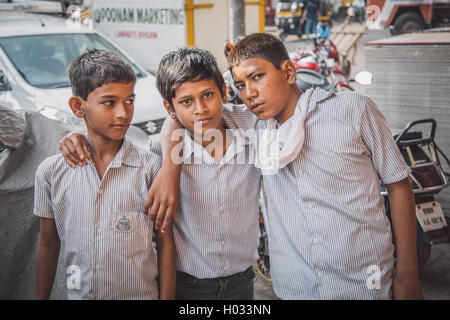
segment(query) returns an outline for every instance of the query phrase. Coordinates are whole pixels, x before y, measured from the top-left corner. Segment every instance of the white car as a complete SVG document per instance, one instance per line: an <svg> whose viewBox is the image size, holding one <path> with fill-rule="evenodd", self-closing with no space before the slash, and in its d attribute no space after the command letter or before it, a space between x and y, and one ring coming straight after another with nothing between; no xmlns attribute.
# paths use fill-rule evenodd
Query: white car
<svg viewBox="0 0 450 320"><path fill-rule="evenodd" d="M68 105L68 99L72 94L67 73L67 68L72 60L89 49L102 49L114 52L129 63L137 74L135 111L132 123L149 134L158 134L167 114L164 109L162 99L155 85L156 78L137 64L131 56L96 31L83 26L73 27L63 18L47 15L22 12L0 12L0 104L15 110L19 109L37 111L50 118L70 123L78 123L78 119L74 117Z"/></svg>

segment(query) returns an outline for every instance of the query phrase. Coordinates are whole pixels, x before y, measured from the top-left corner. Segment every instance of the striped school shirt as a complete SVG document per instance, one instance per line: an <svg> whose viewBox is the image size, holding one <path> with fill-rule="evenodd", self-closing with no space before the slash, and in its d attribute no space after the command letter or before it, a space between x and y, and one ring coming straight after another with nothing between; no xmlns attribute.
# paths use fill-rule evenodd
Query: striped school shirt
<svg viewBox="0 0 450 320"><path fill-rule="evenodd" d="M157 154L138 149L126 137L120 149L108 167L101 180L95 166L88 158L87 166L72 168L67 165L62 155L56 155L48 158L42 162L36 173L34 214L40 217L54 219L60 240L69 282L67 293L68 299L158 299L159 295L157 280L156 256L152 246L153 222L142 213L146 194L161 165L161 159Z"/></svg>
<svg viewBox="0 0 450 320"><path fill-rule="evenodd" d="M223 277L242 272L251 266L257 259L257 249L259 242L258 202L260 190L260 177L259 170L249 163L252 152L251 146L237 134L227 131L231 142L219 164L215 161L203 146L193 140L187 130L185 130L183 150L183 159L180 183L180 197L177 216L177 220L174 224L174 235L177 253L177 270L184 272L201 279ZM159 144L154 140L150 148L156 153L161 153Z"/></svg>
<svg viewBox="0 0 450 320"><path fill-rule="evenodd" d="M385 119L371 99L353 92L333 94L317 87L311 95L305 121L305 142L296 159L273 175L264 176L264 186L267 198L270 265L274 291L281 299L390 299L394 268L394 251L390 224L385 214L384 201L380 193L380 181L387 185L408 178L410 170L404 161L393 139ZM258 120L250 111L239 106L224 110L224 116L231 126L245 129L266 127L267 122Z"/></svg>

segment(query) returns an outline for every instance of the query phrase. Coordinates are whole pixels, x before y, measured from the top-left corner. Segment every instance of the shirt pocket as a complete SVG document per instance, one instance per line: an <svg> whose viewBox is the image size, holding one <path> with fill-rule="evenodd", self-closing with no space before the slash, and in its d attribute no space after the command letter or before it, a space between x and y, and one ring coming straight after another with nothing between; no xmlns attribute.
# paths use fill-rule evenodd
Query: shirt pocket
<svg viewBox="0 0 450 320"><path fill-rule="evenodd" d="M153 228L153 224L151 220L141 212L113 212L110 227L110 242L112 251L122 256L129 257L135 257L149 254L149 250L151 250L151 245Z"/></svg>

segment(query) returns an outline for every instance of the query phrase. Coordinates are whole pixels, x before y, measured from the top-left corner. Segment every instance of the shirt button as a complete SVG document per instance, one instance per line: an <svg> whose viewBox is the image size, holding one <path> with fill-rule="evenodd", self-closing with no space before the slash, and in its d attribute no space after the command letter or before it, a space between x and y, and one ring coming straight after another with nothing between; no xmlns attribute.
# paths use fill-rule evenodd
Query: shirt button
<svg viewBox="0 0 450 320"><path fill-rule="evenodd" d="M312 208L313 206L311 202L309 202L306 204L308 208Z"/></svg>
<svg viewBox="0 0 450 320"><path fill-rule="evenodd" d="M219 212L223 212L223 207L222 206L219 208Z"/></svg>
<svg viewBox="0 0 450 320"><path fill-rule="evenodd" d="M103 195L103 189L99 189L98 193L101 195L102 193Z"/></svg>
<svg viewBox="0 0 450 320"><path fill-rule="evenodd" d="M228 267L226 265L224 268L224 271L227 271L228 269Z"/></svg>
<svg viewBox="0 0 450 320"><path fill-rule="evenodd" d="M323 273L322 271L318 271L317 274L318 277L321 278L322 278L324 274Z"/></svg>
<svg viewBox="0 0 450 320"><path fill-rule="evenodd" d="M304 172L300 169L297 170L297 175L300 175Z"/></svg>
<svg viewBox="0 0 450 320"><path fill-rule="evenodd" d="M224 246L224 241L223 240L220 242L222 246L223 244Z"/></svg>
<svg viewBox="0 0 450 320"><path fill-rule="evenodd" d="M101 228L99 227L97 227L97 232L98 234L101 233Z"/></svg>

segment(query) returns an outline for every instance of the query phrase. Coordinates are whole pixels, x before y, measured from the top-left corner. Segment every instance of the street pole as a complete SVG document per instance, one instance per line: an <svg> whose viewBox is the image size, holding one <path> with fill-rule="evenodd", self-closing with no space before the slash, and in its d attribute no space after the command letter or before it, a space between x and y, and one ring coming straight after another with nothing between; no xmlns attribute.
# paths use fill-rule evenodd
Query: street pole
<svg viewBox="0 0 450 320"><path fill-rule="evenodd" d="M238 37L245 36L245 0L229 0L229 38L232 43L236 43L238 38Z"/></svg>

